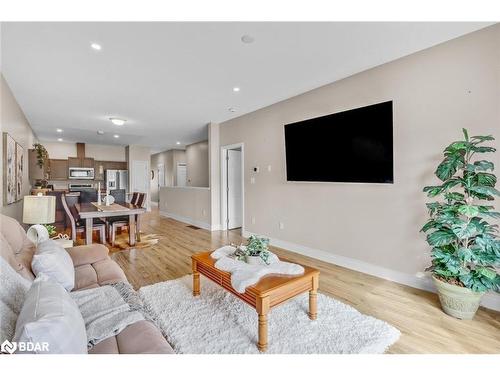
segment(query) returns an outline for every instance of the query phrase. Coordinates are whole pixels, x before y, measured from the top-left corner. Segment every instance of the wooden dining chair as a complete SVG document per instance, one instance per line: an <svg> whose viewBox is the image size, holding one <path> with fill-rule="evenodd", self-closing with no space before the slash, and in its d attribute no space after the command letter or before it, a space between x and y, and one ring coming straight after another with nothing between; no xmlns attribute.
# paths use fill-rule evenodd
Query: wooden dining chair
<svg viewBox="0 0 500 375"><path fill-rule="evenodd" d="M129 216L117 216L115 217L109 217L106 222L107 225L108 237L111 244L113 246L115 245L116 237L116 233L117 229L121 229L127 226L130 231L129 222ZM131 203L142 208L145 202L146 193L140 193L134 192L133 199L132 197ZM136 240L140 243L140 215L136 215ZM136 195L136 203L132 203L133 201L134 195Z"/></svg>
<svg viewBox="0 0 500 375"><path fill-rule="evenodd" d="M85 232L85 221L80 218L76 209L74 205L69 205L66 199L66 195L64 193L61 198L62 204L71 224L71 233L72 241L76 241L77 233ZM106 227L105 222L97 218L93 219L93 223L92 230L99 230L100 240L102 244L106 244Z"/></svg>

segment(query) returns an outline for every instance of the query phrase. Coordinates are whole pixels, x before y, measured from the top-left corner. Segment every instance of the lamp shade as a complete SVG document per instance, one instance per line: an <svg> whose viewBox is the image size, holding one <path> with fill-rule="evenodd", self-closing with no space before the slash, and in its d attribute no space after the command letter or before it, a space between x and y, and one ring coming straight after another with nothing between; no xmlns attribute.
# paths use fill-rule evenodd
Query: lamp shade
<svg viewBox="0 0 500 375"><path fill-rule="evenodd" d="M45 224L54 223L55 219L56 196L35 196L31 195L24 197L23 210L23 222L27 224Z"/></svg>

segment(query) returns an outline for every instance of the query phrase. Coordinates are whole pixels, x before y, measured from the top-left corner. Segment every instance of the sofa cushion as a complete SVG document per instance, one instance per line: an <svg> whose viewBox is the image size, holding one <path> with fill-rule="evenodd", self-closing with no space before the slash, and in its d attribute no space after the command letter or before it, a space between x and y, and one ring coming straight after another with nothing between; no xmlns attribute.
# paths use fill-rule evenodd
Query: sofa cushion
<svg viewBox="0 0 500 375"><path fill-rule="evenodd" d="M60 244L52 240L49 239L39 243L32 261L32 270L37 276L42 273L50 277L64 287L67 291L71 291L73 289L75 280L75 272L72 260L70 256Z"/></svg>
<svg viewBox="0 0 500 375"><path fill-rule="evenodd" d="M94 346L89 352L89 354L170 354L175 353L171 347L154 324L148 321L139 321L129 326L117 335L101 342Z"/></svg>
<svg viewBox="0 0 500 375"><path fill-rule="evenodd" d="M70 248L66 249L72 259L73 263L75 267L82 265L93 263L107 258L109 251L107 247L101 244L92 244L90 245L84 245Z"/></svg>
<svg viewBox="0 0 500 375"><path fill-rule="evenodd" d="M0 229L2 234L7 241L10 245L15 254L18 254L25 249L34 247L33 243L29 240L22 226L14 219L10 217L4 215L0 215Z"/></svg>
<svg viewBox="0 0 500 375"><path fill-rule="evenodd" d="M30 281L34 281L34 276L31 270L31 265L32 251L23 251L19 254L16 255L9 242L5 238L1 232L0 235L0 256L18 273L26 279Z"/></svg>
<svg viewBox="0 0 500 375"><path fill-rule="evenodd" d="M75 267L75 285L73 290L87 289L118 282L126 282L127 280L123 270L119 267L117 263L112 260L107 256L105 259L100 261L89 264L85 264Z"/></svg>
<svg viewBox="0 0 500 375"><path fill-rule="evenodd" d="M35 346L31 353L77 354L87 354L87 339L84 320L77 305L66 290L57 282L46 275L39 274L28 291L21 311L17 320L14 341L42 345L39 349Z"/></svg>

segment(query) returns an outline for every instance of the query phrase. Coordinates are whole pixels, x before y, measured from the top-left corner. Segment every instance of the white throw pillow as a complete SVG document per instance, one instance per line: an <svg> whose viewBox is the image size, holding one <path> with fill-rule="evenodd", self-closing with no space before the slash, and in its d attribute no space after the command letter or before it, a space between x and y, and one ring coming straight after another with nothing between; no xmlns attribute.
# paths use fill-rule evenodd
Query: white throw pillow
<svg viewBox="0 0 500 375"><path fill-rule="evenodd" d="M41 354L45 353L58 354L87 354L87 337L83 318L75 302L63 287L46 275L42 274L36 278L28 292L20 314L17 321L14 340L17 344L19 353ZM19 351L20 343L25 343L24 346L32 348L32 351Z"/></svg>
<svg viewBox="0 0 500 375"><path fill-rule="evenodd" d="M32 262L32 269L34 274L38 276L41 273L45 274L62 285L67 291L70 291L74 288L75 276L74 266L71 258L64 248L54 241L49 239L38 244Z"/></svg>

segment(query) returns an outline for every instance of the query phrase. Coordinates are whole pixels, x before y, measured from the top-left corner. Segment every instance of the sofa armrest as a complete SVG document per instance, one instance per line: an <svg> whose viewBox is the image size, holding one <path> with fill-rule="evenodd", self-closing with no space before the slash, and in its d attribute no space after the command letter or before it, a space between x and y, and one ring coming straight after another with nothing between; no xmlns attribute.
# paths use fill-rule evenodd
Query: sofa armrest
<svg viewBox="0 0 500 375"><path fill-rule="evenodd" d="M70 256L72 260L75 267L82 265L94 263L103 260L107 258L109 251L107 247L101 244L94 244L90 245L86 245L78 246L66 249Z"/></svg>

